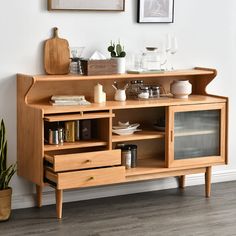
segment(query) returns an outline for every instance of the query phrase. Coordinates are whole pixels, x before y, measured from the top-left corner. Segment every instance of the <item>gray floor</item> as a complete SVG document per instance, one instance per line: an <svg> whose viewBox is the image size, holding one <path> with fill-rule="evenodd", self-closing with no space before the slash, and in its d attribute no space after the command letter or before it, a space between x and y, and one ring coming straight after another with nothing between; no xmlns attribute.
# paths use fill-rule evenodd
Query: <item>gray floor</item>
<svg viewBox="0 0 236 236"><path fill-rule="evenodd" d="M159 235L164 236L184 236L197 235L206 236L210 235L214 236L218 236L236 235L236 182L226 182L228 183L212 184L212 197L209 199L204 198L204 186L187 187L185 191L181 191L177 189L168 190L145 193L116 197L77 202L64 204L64 215L63 220L59 221L55 218L55 206L46 206L41 209L33 208L13 211L10 221L6 222L0 223L0 235L15 235L49 235L108 236L147 236L155 236Z"/></svg>

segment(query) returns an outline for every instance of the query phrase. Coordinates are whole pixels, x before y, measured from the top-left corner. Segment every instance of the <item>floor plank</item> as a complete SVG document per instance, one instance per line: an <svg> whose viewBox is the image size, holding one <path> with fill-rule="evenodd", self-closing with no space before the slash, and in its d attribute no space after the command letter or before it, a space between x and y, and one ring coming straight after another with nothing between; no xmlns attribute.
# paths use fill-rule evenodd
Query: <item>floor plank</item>
<svg viewBox="0 0 236 236"><path fill-rule="evenodd" d="M204 186L200 186L188 187L184 190L174 189L144 193L122 196L63 204L63 213L64 215L62 220L57 220L56 215L55 206L45 206L40 209L34 208L19 210L13 210L10 221L0 223L0 235L8 236L35 235L59 235L98 236L164 236L201 236L229 236L236 235L236 182L212 184L212 196L208 200L204 196Z"/></svg>

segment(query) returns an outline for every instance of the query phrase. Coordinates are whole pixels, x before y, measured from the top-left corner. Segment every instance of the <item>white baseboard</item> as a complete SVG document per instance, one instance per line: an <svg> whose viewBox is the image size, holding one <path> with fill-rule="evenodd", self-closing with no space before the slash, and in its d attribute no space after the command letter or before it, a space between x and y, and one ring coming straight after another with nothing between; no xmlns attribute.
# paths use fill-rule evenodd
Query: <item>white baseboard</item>
<svg viewBox="0 0 236 236"><path fill-rule="evenodd" d="M130 194L152 191L175 188L177 187L177 182L175 178L166 178L162 179L140 182L123 184L118 185L108 186L89 188L77 190L64 191L63 202L69 202L85 200L99 198ZM26 195L13 196L12 203L12 209L18 209L32 207L36 206L35 198L35 194L34 193ZM212 177L212 183L223 182L232 181L236 180L236 170L226 170L222 171L213 172ZM187 176L186 182L186 186L191 186L204 184L204 175L202 174L193 175ZM43 205L48 205L55 204L55 198L54 191L46 189L43 193Z"/></svg>

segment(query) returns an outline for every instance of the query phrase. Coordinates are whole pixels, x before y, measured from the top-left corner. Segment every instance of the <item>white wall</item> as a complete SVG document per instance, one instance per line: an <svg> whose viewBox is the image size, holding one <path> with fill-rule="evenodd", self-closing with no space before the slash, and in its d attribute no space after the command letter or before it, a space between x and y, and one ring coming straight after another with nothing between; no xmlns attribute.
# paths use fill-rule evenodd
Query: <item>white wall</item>
<svg viewBox="0 0 236 236"><path fill-rule="evenodd" d="M236 4L234 0L223 1L219 0L175 0L175 24L136 24L137 0L126 0L126 11L122 13L98 12L47 12L46 7L46 0L9 0L1 2L0 15L0 118L3 117L7 126L10 164L16 161L16 85L15 76L17 72L32 74L43 73L42 60L42 46L45 39L51 36L51 28L57 26L60 30L60 35L68 40L72 46L86 46L86 56L96 49L106 53L106 48L111 39L116 40L120 38L125 44L128 54L143 49L145 45L163 41L166 33L175 33L179 40L179 51L176 56L176 65L180 68L186 68L197 66L217 68L219 74L217 78L209 87L209 92L225 95L230 97L229 157L230 165L226 167L220 167L214 168L215 181L221 181L235 179L236 165L236 148L234 138L236 111L232 108L236 107L235 88L236 83L234 79L233 68L236 53L235 16ZM171 187L175 186L175 182L161 181L147 183L123 185L118 190L110 187L88 190L80 192L80 199L94 196L100 196ZM19 177L15 176L11 184L14 189L14 207L29 206L33 204L30 197L34 190L32 185ZM202 183L202 178L193 178L189 180L189 184L195 184ZM44 195L50 196L51 192Z"/></svg>

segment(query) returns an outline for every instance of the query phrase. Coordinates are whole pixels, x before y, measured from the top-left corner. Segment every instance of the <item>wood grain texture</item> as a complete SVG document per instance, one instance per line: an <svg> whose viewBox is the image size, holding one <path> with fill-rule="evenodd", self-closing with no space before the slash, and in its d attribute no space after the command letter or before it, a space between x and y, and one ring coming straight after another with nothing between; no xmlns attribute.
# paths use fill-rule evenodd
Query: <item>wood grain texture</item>
<svg viewBox="0 0 236 236"><path fill-rule="evenodd" d="M47 74L56 75L61 75L68 74L69 72L70 58L69 45L67 40L59 38L58 35L58 29L54 27L53 32L53 38L50 39L45 41L44 52L44 68Z"/></svg>
<svg viewBox="0 0 236 236"><path fill-rule="evenodd" d="M45 176L51 181L57 184L57 189L64 189L79 188L92 186L103 185L118 183L124 182L125 180L125 167L110 167L112 168L90 169L92 170L74 171L55 174L50 172L51 171L46 170Z"/></svg>
<svg viewBox="0 0 236 236"><path fill-rule="evenodd" d="M86 169L98 167L112 166L117 165L121 165L121 150L110 150L108 151L90 152L73 154L61 155L56 155L52 156L48 155L45 155L45 160L46 160L52 164L53 164L53 171L55 172L73 170Z"/></svg>

